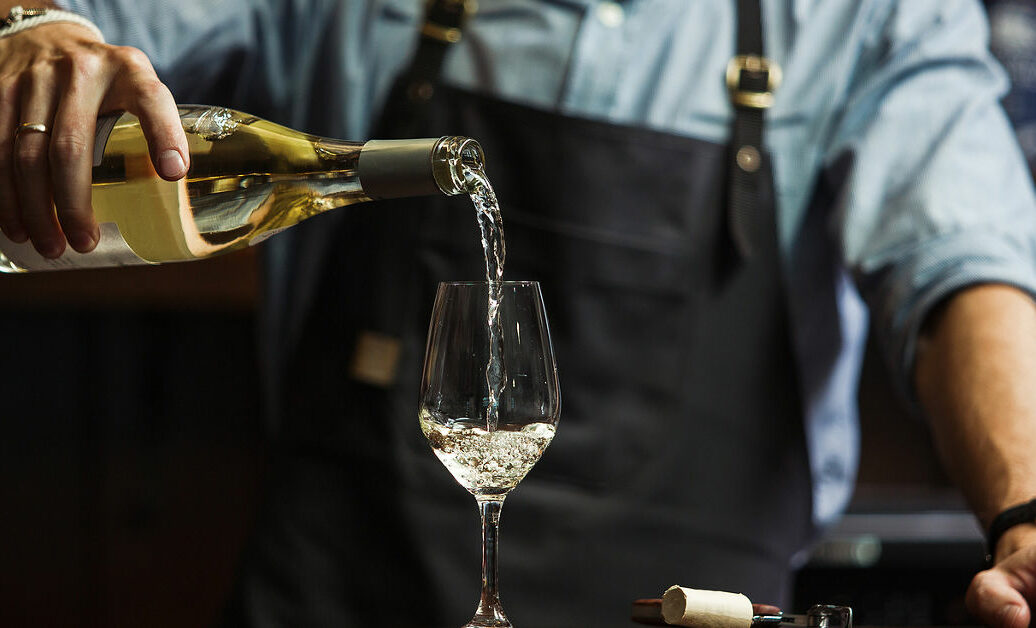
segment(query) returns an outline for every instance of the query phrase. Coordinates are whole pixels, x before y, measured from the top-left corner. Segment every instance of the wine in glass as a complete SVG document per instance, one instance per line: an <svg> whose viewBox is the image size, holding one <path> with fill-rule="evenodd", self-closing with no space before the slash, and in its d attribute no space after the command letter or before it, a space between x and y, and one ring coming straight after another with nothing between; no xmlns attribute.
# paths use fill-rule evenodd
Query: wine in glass
<svg viewBox="0 0 1036 628"><path fill-rule="evenodd" d="M419 417L421 428L433 450L461 486L475 495L482 521L483 544L481 597L475 615L464 627L511 627L500 604L497 579L497 552L499 516L505 496L527 475L552 439L560 413L560 391L545 310L538 282L440 283L430 323L421 388Z"/></svg>

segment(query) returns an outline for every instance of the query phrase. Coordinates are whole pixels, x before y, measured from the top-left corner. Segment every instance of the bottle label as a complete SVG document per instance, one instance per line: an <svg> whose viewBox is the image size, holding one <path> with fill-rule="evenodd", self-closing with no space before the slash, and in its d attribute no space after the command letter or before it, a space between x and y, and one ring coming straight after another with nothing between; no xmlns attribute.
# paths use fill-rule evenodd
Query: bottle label
<svg viewBox="0 0 1036 628"><path fill-rule="evenodd" d="M64 254L55 259L47 259L38 254L30 242L14 243L0 232L0 252L12 263L23 270L35 271L138 265L153 263L139 257L130 247L123 237L115 222L100 223L100 239L96 248L88 254L79 254L67 246Z"/></svg>

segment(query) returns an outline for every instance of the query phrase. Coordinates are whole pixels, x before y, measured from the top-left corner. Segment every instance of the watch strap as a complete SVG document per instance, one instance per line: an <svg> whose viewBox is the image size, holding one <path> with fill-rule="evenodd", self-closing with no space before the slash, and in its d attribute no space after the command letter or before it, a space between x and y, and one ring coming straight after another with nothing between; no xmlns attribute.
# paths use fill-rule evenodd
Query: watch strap
<svg viewBox="0 0 1036 628"><path fill-rule="evenodd" d="M995 553L998 542L1007 530L1017 525L1025 523L1036 523L1036 499L1006 509L996 516L990 526L987 534L988 552L991 561Z"/></svg>

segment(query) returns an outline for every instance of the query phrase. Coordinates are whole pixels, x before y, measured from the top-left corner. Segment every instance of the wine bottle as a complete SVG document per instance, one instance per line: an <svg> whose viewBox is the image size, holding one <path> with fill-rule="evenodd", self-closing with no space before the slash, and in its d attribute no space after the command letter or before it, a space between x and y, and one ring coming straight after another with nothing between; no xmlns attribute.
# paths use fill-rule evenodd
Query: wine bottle
<svg viewBox="0 0 1036 628"><path fill-rule="evenodd" d="M161 179L154 170L138 118L125 112L98 119L94 154L92 205L102 234L95 250L84 255L69 249L58 259L42 258L29 242L15 243L0 234L0 273L162 263L206 258L255 244L310 217L332 209L376 199L466 192L464 169L481 169L482 151L476 141L462 137L403 140L372 140L365 143L340 141L301 133L259 118L224 108L189 105L178 107L190 151L190 168L185 178L172 182Z"/></svg>

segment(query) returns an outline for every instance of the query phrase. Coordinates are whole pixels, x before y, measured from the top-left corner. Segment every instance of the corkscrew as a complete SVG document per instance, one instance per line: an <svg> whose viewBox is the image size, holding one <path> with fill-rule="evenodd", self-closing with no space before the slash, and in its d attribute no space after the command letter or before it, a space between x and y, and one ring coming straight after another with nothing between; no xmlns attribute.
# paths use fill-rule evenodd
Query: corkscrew
<svg viewBox="0 0 1036 628"><path fill-rule="evenodd" d="M801 626L812 628L852 628L852 611L851 607L832 605L814 605L804 615L798 614L786 614L777 609L777 613L758 615L752 617L752 626L773 626L778 625Z"/></svg>

